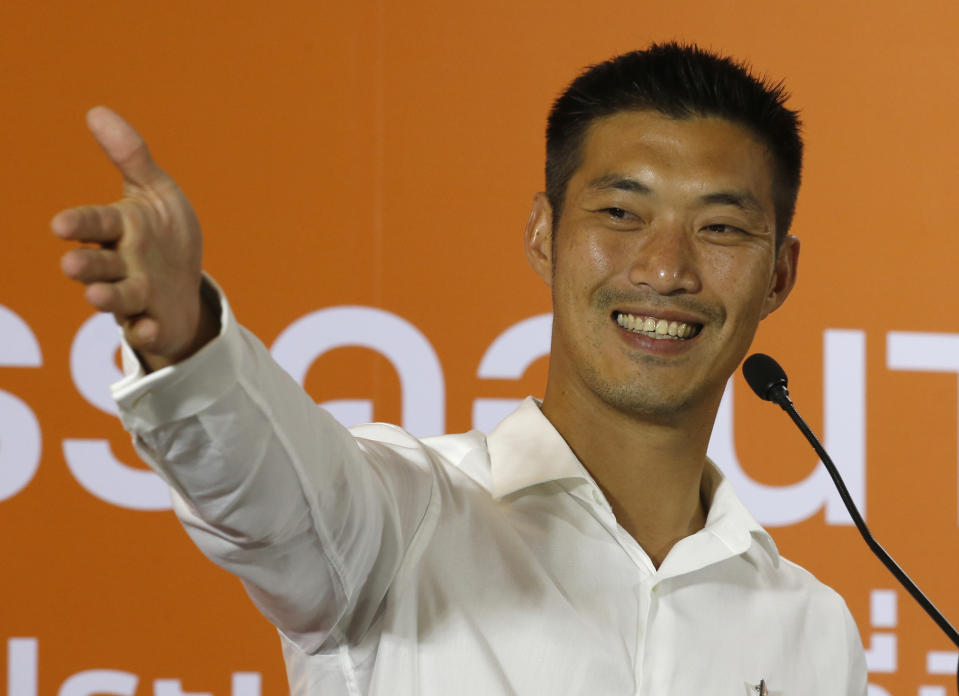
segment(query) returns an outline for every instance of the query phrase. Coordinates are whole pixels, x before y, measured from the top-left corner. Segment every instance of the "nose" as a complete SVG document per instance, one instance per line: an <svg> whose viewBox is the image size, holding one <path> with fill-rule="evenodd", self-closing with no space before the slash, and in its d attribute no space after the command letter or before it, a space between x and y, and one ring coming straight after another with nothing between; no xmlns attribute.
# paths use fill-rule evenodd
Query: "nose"
<svg viewBox="0 0 959 696"><path fill-rule="evenodd" d="M688 234L678 225L664 223L657 226L653 226L642 233L633 252L633 260L629 273L629 279L632 284L638 286L646 286L663 296L698 292L701 288L701 283L694 245Z"/></svg>

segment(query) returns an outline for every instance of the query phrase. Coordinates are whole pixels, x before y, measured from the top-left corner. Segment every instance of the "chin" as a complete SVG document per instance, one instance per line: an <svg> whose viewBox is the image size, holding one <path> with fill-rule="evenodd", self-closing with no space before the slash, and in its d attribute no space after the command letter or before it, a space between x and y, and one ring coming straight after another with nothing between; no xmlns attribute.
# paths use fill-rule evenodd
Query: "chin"
<svg viewBox="0 0 959 696"><path fill-rule="evenodd" d="M598 380L587 380L593 392L606 404L619 412L647 420L668 421L687 413L694 405L702 400L694 394L672 390L668 391L645 384L627 383L611 383Z"/></svg>

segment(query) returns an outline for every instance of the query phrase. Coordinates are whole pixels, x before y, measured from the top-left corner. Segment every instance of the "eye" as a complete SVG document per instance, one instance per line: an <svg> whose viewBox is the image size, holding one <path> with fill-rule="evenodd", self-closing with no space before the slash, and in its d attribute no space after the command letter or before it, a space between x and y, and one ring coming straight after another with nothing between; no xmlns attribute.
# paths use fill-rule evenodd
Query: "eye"
<svg viewBox="0 0 959 696"><path fill-rule="evenodd" d="M609 219L615 222L634 222L642 220L639 216L625 209L617 207L608 207L597 210L596 212L603 214Z"/></svg>
<svg viewBox="0 0 959 696"><path fill-rule="evenodd" d="M724 235L735 234L748 234L745 230L728 224L720 223L716 223L714 224L706 225L703 229L707 231Z"/></svg>
<svg viewBox="0 0 959 696"><path fill-rule="evenodd" d="M626 231L632 231L643 227L645 220L639 213L627 208L612 205L600 207L590 209L593 218L597 223L605 226L613 230Z"/></svg>
<svg viewBox="0 0 959 696"><path fill-rule="evenodd" d="M611 207L600 210L601 212L605 212L612 218L621 220L626 219L629 213L623 209L615 207Z"/></svg>

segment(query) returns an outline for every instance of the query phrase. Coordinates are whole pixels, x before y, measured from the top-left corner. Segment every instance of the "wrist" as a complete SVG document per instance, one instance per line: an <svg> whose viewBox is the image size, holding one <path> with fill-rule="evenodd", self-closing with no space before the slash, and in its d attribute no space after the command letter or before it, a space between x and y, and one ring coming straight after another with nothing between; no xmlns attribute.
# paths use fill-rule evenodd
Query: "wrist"
<svg viewBox="0 0 959 696"><path fill-rule="evenodd" d="M137 351L137 357L147 372L152 372L188 359L204 347L219 335L221 327L221 307L217 290L202 277L199 289L199 305L196 323L191 340L180 350L170 355L160 355Z"/></svg>

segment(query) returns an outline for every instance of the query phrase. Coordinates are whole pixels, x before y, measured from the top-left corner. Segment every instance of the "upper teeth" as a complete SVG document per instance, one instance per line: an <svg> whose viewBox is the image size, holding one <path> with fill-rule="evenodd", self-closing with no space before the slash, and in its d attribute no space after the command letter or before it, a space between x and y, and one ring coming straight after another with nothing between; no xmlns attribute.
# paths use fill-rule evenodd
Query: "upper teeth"
<svg viewBox="0 0 959 696"><path fill-rule="evenodd" d="M616 318L618 325L631 331L651 334L657 337L669 337L681 339L688 338L695 332L695 325L651 317L646 317L623 313L617 313Z"/></svg>

